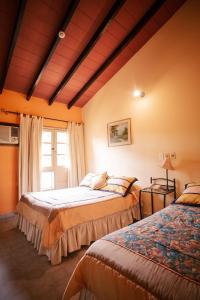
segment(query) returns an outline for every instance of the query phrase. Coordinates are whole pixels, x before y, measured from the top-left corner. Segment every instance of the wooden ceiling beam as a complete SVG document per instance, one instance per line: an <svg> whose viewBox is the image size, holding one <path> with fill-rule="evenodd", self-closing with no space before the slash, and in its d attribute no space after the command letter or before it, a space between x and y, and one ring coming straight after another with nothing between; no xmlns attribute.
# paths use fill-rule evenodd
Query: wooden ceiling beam
<svg viewBox="0 0 200 300"><path fill-rule="evenodd" d="M92 84L114 60L122 51L144 27L153 16L158 12L161 7L166 1L167 0L156 0L154 3L139 21L122 41L118 46L104 62L97 70L81 89L72 99L67 106L69 110L78 100L84 93Z"/></svg>
<svg viewBox="0 0 200 300"><path fill-rule="evenodd" d="M8 52L7 57L5 61L4 67L2 73L0 80L0 93L2 93L5 83L9 68L13 54L16 44L20 29L24 13L26 4L26 0L19 0L18 10L15 23L12 34L11 38Z"/></svg>
<svg viewBox="0 0 200 300"><path fill-rule="evenodd" d="M38 85L42 75L44 72L47 66L57 47L61 39L59 36L59 32L62 31L64 32L69 24L73 15L80 1L81 0L71 0L70 4L68 8L64 18L61 24L60 25L57 33L43 61L37 72L35 77L28 91L26 98L27 100L31 100L30 99Z"/></svg>
<svg viewBox="0 0 200 300"><path fill-rule="evenodd" d="M116 0L115 2L102 22L92 37L89 41L84 49L71 67L69 71L68 71L59 85L53 93L49 100L49 105L50 105L54 102L56 98L79 67L83 61L85 59L96 44L99 39L109 24L117 14L126 0Z"/></svg>

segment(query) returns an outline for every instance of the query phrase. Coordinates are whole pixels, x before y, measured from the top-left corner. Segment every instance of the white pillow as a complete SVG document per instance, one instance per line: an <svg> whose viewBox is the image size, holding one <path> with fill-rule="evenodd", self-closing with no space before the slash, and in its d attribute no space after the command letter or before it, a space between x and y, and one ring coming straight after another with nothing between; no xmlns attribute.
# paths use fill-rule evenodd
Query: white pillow
<svg viewBox="0 0 200 300"><path fill-rule="evenodd" d="M100 189L104 187L106 185L107 181L107 172L103 172L105 173L99 174L93 177L91 183L90 187L93 189Z"/></svg>
<svg viewBox="0 0 200 300"><path fill-rule="evenodd" d="M102 175L103 177L104 179L104 177L107 178L107 172L102 172L104 173L88 173L79 184L80 186L91 187L93 178L95 180L97 180L98 177ZM94 184L93 182L93 186L96 186L95 182ZM98 187L98 184L97 185Z"/></svg>
<svg viewBox="0 0 200 300"><path fill-rule="evenodd" d="M96 176L98 174L92 173L88 173L82 180L79 185L81 186L90 187L92 180L92 178Z"/></svg>

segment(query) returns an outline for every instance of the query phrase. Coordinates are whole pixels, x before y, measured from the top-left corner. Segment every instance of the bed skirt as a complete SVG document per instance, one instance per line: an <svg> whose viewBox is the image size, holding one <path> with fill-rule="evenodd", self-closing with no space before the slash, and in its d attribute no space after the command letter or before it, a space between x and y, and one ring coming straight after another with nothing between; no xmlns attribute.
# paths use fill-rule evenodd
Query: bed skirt
<svg viewBox="0 0 200 300"><path fill-rule="evenodd" d="M28 241L32 243L37 250L39 255L47 255L48 259L50 260L52 265L55 265L61 263L62 257L66 257L70 253L80 249L81 246L88 245L92 242L97 240L105 235L128 225L139 219L138 213L138 209L137 204L136 206L127 210L123 211L95 220L75 226L65 231L59 240L49 249L44 248L41 243L42 237L42 230L35 225L31 224L26 218L19 214L18 217L18 226L21 231L25 234Z"/></svg>
<svg viewBox="0 0 200 300"><path fill-rule="evenodd" d="M70 298L70 300L101 300L95 296L92 292L88 290L83 288L82 290L75 295ZM137 285L136 289L139 290L140 290L140 289L144 291L144 295L143 300L158 300L158 299L154 297L154 296L143 288L138 285ZM64 300L64 297L61 299ZM140 300L142 300L141 298Z"/></svg>
<svg viewBox="0 0 200 300"><path fill-rule="evenodd" d="M81 291L76 294L77 295L72 296L70 300L99 300L93 293L86 289L82 289Z"/></svg>

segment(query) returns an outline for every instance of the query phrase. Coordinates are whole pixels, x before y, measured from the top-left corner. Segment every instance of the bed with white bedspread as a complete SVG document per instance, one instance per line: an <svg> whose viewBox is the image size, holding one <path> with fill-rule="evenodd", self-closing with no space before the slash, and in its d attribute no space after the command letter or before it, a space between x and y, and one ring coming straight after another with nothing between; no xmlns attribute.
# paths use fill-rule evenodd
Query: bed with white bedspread
<svg viewBox="0 0 200 300"><path fill-rule="evenodd" d="M27 193L22 196L17 206L18 218L18 227L26 236L28 241L32 242L40 255L47 255L52 264L57 264L61 262L62 256L66 256L71 252L80 249L82 245L89 245L90 243L115 230L123 227L131 223L136 219L139 219L139 215L137 195L137 191L131 191L127 196L123 197L115 193L98 190L93 190L87 187L72 188L41 192Z"/></svg>

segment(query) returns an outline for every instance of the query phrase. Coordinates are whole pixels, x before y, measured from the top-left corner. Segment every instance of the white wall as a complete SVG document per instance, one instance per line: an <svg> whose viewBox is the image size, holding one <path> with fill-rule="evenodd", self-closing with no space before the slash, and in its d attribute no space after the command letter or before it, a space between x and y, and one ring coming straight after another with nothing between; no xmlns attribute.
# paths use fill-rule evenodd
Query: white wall
<svg viewBox="0 0 200 300"><path fill-rule="evenodd" d="M159 152L176 152L177 158L173 163L176 171L169 171L170 177L177 179L178 191L182 190L184 184L192 180L200 179L200 98L199 94L200 82L199 72L200 68L200 23L199 19L200 1L196 0L189 0L119 72L103 87L83 109L83 116L85 124L86 152L87 171L93 171L108 170L109 174L124 175L132 175L138 177L141 185L148 185L150 176L165 176L165 170L161 169L158 157ZM116 147L107 147L107 123L126 118L131 118L133 143L132 145ZM146 97L136 101L132 96L133 87L139 87L146 92Z"/></svg>

